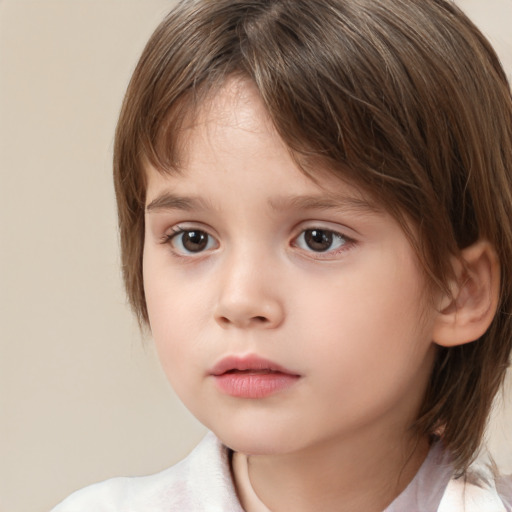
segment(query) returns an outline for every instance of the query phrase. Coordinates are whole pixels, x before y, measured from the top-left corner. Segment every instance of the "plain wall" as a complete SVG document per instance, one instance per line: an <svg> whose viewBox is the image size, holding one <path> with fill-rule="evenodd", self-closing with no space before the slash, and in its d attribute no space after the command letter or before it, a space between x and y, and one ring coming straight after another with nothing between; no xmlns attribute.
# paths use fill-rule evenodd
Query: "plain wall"
<svg viewBox="0 0 512 512"><path fill-rule="evenodd" d="M45 512L76 488L116 475L135 475L155 472L176 462L190 450L205 431L177 400L159 369L150 340L144 344L127 306L121 283L111 165L113 132L122 97L131 72L147 38L174 2L161 0L0 0L0 481L0 511L5 512ZM462 4L492 39L512 75L512 0L460 0ZM505 410L492 421L491 446L502 467L512 472L512 438L505 433L512 425L512 407L508 393Z"/></svg>

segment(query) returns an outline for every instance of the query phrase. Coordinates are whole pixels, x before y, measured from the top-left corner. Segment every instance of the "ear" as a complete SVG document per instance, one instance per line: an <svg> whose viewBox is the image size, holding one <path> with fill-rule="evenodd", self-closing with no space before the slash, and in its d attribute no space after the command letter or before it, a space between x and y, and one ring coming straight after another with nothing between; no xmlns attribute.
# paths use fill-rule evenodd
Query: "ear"
<svg viewBox="0 0 512 512"><path fill-rule="evenodd" d="M455 279L450 284L451 293L441 298L439 312L434 323L433 341L439 345L447 347L459 345L475 341L483 335L490 325L496 313L499 299L500 281L500 270L499 261L495 251L489 242L481 240L461 251L460 258L454 261L454 269Z"/></svg>

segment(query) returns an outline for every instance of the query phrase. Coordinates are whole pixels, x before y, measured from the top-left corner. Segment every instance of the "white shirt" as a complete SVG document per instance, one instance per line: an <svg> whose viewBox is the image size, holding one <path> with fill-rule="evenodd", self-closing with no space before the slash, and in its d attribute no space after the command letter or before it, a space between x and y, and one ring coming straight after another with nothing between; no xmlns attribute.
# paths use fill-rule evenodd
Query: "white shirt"
<svg viewBox="0 0 512 512"><path fill-rule="evenodd" d="M117 478L98 483L76 492L54 508L53 512L244 512L238 499L231 474L231 452L210 432L187 458L169 469L155 475L144 477ZM417 474L407 487L384 512L512 512L512 478L496 479L484 460L480 460L470 467L467 478L457 480L452 478L453 473L448 456L443 450L441 444L437 443L432 448Z"/></svg>

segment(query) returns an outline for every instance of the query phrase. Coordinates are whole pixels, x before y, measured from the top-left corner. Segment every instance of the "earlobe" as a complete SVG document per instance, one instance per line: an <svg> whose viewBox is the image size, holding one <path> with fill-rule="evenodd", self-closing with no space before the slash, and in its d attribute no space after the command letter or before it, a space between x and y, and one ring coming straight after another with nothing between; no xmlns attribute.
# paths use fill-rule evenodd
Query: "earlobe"
<svg viewBox="0 0 512 512"><path fill-rule="evenodd" d="M433 341L439 345L447 347L459 345L475 341L483 335L490 325L496 313L499 299L500 279L500 268L498 258L494 249L490 243L484 240L480 240L462 251L459 259L454 262L454 269L455 279L450 285L451 292L450 296L445 296L440 304L440 309L434 325Z"/></svg>

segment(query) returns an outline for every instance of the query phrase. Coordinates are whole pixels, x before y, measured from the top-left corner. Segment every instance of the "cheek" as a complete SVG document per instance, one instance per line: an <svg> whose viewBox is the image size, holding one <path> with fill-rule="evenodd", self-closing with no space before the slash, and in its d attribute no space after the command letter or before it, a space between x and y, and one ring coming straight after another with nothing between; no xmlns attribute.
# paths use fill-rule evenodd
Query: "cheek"
<svg viewBox="0 0 512 512"><path fill-rule="evenodd" d="M146 284L146 298L149 318L152 335L164 365L169 361L174 361L178 358L187 358L195 351L200 349L202 343L201 326L204 325L205 307L200 301L198 294L186 289L182 289L174 283L167 287L165 281L161 280L154 281L148 280Z"/></svg>
<svg viewBox="0 0 512 512"><path fill-rule="evenodd" d="M145 295L151 332L162 363L165 369L167 361L175 361L179 356L178 352L180 345L179 340L187 330L193 327L192 319L186 314L188 298L172 279L170 279L169 272L164 263L163 258L146 249L144 253L144 261L143 270Z"/></svg>
<svg viewBox="0 0 512 512"><path fill-rule="evenodd" d="M171 333L190 332L198 322L194 320L201 316L204 305L205 296L200 287L191 285L186 273L176 271L175 267L169 263L169 256L163 248L146 247L144 251L143 272L144 290L152 332L157 342Z"/></svg>
<svg viewBox="0 0 512 512"><path fill-rule="evenodd" d="M151 331L161 365L170 383L182 400L187 401L187 396L198 392L191 376L200 375L205 371L205 359L208 355L208 340L206 334L206 327L210 321L211 311L209 295L203 287L194 285L185 273L174 270L169 265L166 257L156 251L146 250L144 254L144 264L143 269L145 294Z"/></svg>
<svg viewBox="0 0 512 512"><path fill-rule="evenodd" d="M176 287L170 288L165 287L161 281L154 283L147 281L148 305L148 311L152 336L161 366L170 384L176 393L192 412L197 415L194 405L200 398L201 389L197 386L198 380L194 377L204 372L204 364L201 359L205 356L197 321L197 315L191 315L189 310L198 311L189 306L189 297L178 291Z"/></svg>
<svg viewBox="0 0 512 512"><path fill-rule="evenodd" d="M389 286L398 283L392 278L373 282L371 294L364 284L345 281L343 286L338 286L327 296L321 293L315 293L310 296L307 317L311 320L304 327L302 337L297 329L297 352L306 354L306 372L315 383L314 388L320 390L324 399L318 402L318 417L335 414L340 420L356 425L361 421L384 414L391 409L415 411L419 405L432 365L432 344L430 340L428 326L419 328L421 296L413 281L401 279L399 293L389 293Z"/></svg>
<svg viewBox="0 0 512 512"><path fill-rule="evenodd" d="M421 282L414 259L388 260L383 257L373 264L365 263L364 268L349 273L318 288L313 281L307 293L307 303L295 309L308 313L302 316L308 334L302 338L306 341L314 337L318 344L312 353L312 357L322 360L327 368L344 368L348 380L350 375L384 373L409 372L411 365L420 364L431 343L429 322L424 320ZM297 295L297 300L303 300Z"/></svg>

